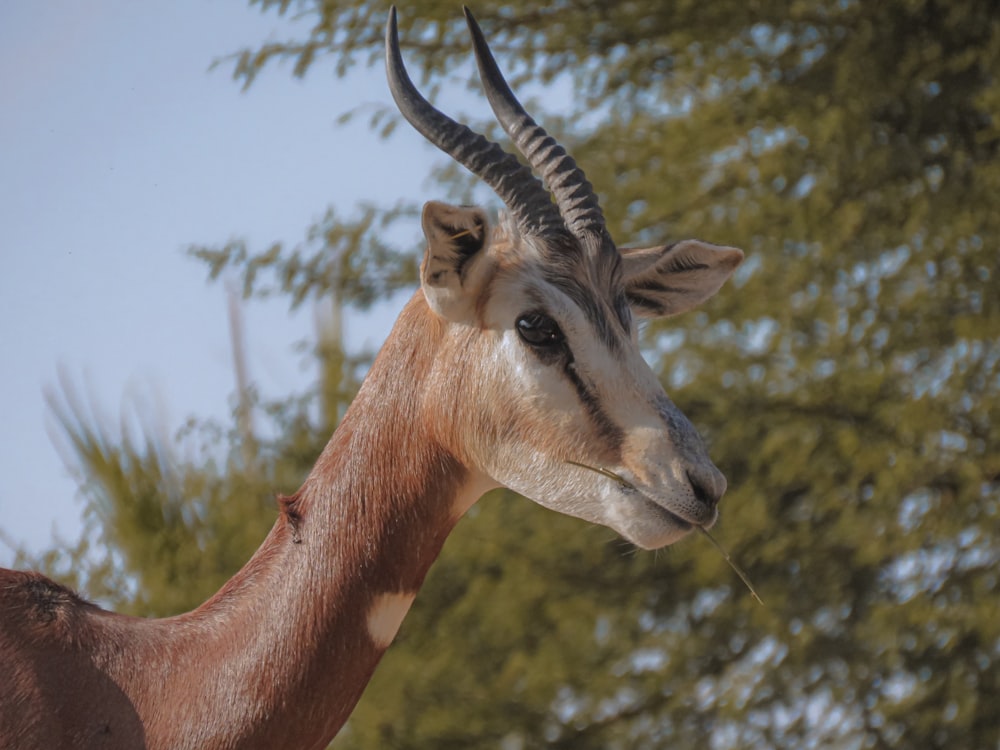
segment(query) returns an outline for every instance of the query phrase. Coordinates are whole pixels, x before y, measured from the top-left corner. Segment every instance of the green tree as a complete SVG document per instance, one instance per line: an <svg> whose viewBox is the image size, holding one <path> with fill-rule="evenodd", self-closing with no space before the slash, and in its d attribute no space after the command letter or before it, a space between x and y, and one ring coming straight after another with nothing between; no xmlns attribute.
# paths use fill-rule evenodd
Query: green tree
<svg viewBox="0 0 1000 750"><path fill-rule="evenodd" d="M647 349L672 396L702 430L731 485L717 533L752 576L767 606L757 607L715 551L695 538L658 555L635 553L606 531L552 514L505 494L488 497L460 524L337 747L349 748L996 747L1000 737L1000 590L1000 438L994 417L1000 414L1000 211L1000 11L991 0L624 2L569 1L551 5L487 2L474 10L516 84L529 82L538 119L568 144L601 195L613 234L623 244L697 236L746 248L749 258L735 280L704 311L644 330ZM256 254L239 245L199 251L215 268L237 268L249 294L278 290L298 301L336 291L347 304L361 303L412 280L412 262L378 242L387 222L413 209L409 203L330 221L297 250L278 245ZM136 444L124 465L142 468L117 491L106 481L92 507L104 507L105 540L132 581L161 576L163 592L177 577L148 550L235 543L211 538L241 525L210 510L219 498L197 489L208 475L230 495L253 496L239 462L191 467L198 513L190 513L158 476L156 447ZM370 3L261 0L261 10L312 18L307 38L245 51L232 57L236 78L246 85L273 59L291 58L297 75L331 62L341 75L380 56L385 8ZM433 92L469 58L467 35L455 7L423 0L401 14L404 52ZM306 467L332 424L282 403L271 410L282 428L250 484L287 490ZM71 413L66 423L89 475L118 450ZM122 510L135 493L161 505L182 533L134 524ZM447 164L438 175L453 195L467 196L472 181ZM214 555L218 581L239 561ZM538 104L574 92L560 112ZM374 119L389 132L397 120L386 110ZM262 537L246 523L240 537Z"/></svg>

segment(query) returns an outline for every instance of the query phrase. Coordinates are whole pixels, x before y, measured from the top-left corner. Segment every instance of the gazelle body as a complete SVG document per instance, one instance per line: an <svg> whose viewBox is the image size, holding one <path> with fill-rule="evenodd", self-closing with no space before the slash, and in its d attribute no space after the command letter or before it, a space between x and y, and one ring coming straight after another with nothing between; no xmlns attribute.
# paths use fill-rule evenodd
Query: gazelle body
<svg viewBox="0 0 1000 750"><path fill-rule="evenodd" d="M393 10L387 30L389 84L403 114L417 129L495 188L509 212L494 228L481 209L428 203L422 217L427 243L419 289L406 306L351 407L298 493L282 500L280 517L257 553L213 598L193 612L161 620L142 620L103 611L36 573L0 572L0 748L323 748L348 717L455 522L486 490L505 485L553 509L611 527L642 548L655 548L677 541L694 527L714 524L726 481L709 459L697 432L668 398L638 350L634 317L681 313L713 295L742 259L742 252L694 241L640 250L618 250L608 235L595 195L572 159L525 114L501 78L477 26L468 16L484 86L499 120L546 184L500 149L430 107L414 89L401 64ZM628 484L600 479L579 464L610 469Z"/></svg>

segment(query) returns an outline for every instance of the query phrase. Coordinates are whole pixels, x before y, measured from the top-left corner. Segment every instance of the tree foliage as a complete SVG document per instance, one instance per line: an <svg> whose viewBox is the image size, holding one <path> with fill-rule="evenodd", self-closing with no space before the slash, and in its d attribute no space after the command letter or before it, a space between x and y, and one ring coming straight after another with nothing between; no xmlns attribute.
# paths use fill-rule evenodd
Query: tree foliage
<svg viewBox="0 0 1000 750"><path fill-rule="evenodd" d="M644 330L644 341L668 391L704 433L730 484L717 533L751 575L767 606L757 607L715 551L695 538L657 555L635 552L604 530L551 514L510 495L487 496L460 524L336 748L384 748L995 747L1000 739L1000 590L1000 296L995 289L1000 268L1000 11L991 0L843 0L678 2L569 0L542 4L485 2L474 10L515 82L531 81L541 92L573 89L568 108L536 117L568 144L601 195L613 235L623 244L698 237L746 248L749 257L733 283L700 312ZM254 465L183 461L168 482L155 445L108 441L80 412L61 412L87 476L100 485L89 501L141 611L160 612L190 606L234 569L263 534L267 493L293 489L328 433L336 411L319 420L294 404L276 404L270 410L280 429ZM378 244L379 233L400 207L373 208L310 235L311 256L279 246L256 255L240 247L200 250L202 258L241 270L248 294L272 290L298 300L336 288L347 302L360 304L413 279L413 259ZM234 76L246 86L273 60L292 59L297 76L330 64L342 75L380 55L385 8L371 3L260 0L261 10L311 19L307 37L234 55ZM434 92L470 55L463 23L452 4L420 0L400 15L406 58ZM469 181L444 166L441 181L461 191ZM200 550L197 562L179 555L187 547Z"/></svg>

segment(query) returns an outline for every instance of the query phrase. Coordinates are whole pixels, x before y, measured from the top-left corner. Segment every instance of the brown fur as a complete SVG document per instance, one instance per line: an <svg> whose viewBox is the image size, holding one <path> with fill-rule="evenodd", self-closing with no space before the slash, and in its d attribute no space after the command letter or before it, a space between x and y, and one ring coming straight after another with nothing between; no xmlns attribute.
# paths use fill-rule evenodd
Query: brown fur
<svg viewBox="0 0 1000 750"><path fill-rule="evenodd" d="M451 505L467 474L451 447L436 437L448 430L429 419L428 393L440 388L428 376L444 330L417 292L376 361L363 388L300 491L281 503L283 512L257 553L214 597L193 612L159 621L128 617L102 610L38 574L0 570L0 747L27 750L55 748L324 748L351 712L383 651L367 634L367 612L379 593L416 592L454 522Z"/></svg>

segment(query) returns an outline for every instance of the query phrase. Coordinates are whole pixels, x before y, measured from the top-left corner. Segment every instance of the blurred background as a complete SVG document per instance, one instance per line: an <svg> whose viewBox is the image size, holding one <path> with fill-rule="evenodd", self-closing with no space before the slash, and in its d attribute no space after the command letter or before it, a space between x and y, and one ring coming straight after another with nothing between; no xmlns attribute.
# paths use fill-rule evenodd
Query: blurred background
<svg viewBox="0 0 1000 750"><path fill-rule="evenodd" d="M486 3L473 8L512 82L538 120L569 147L601 195L612 233L622 246L697 237L746 249L748 261L703 310L645 328L644 349L674 400L701 430L730 485L715 534L752 579L766 606L756 604L716 550L697 537L655 554L634 550L606 530L553 514L511 494L491 493L459 524L352 719L333 748L1000 748L1000 581L1000 297L997 293L1000 177L1000 13L993 2L921 0L685 3ZM398 309L413 289L421 241L416 213L427 198L497 205L498 200L397 121L379 67L386 6L361 2L174 3L157 9L111 1L9 5L0 12L0 226L0 342L4 350L0 562L40 568L121 612L160 616L196 607L246 561L276 517L275 494L295 491L343 413ZM416 80L443 109L503 142L474 81L467 33L458 6L420 1L399 9L403 50Z"/></svg>

